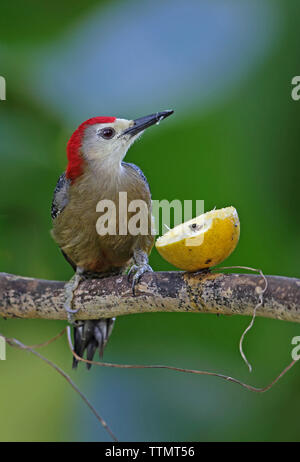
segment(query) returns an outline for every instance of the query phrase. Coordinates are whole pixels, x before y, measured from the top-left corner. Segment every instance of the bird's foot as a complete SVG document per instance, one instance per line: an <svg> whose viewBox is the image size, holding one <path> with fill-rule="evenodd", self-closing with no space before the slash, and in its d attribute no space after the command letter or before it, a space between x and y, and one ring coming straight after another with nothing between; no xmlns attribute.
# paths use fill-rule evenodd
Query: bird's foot
<svg viewBox="0 0 300 462"><path fill-rule="evenodd" d="M149 264L148 263L148 256L145 252L141 251L136 251L134 254L134 263L131 267L128 273L128 280L131 281L132 292L134 296L135 294L135 288L139 281L142 275L147 272L153 272L153 270Z"/></svg>
<svg viewBox="0 0 300 462"><path fill-rule="evenodd" d="M74 325L75 323L74 315L80 310L80 308L76 309L72 309L74 297L75 290L77 289L80 283L83 279L83 274L84 270L82 268L78 267L77 266L76 272L70 280L65 285L65 301L63 306L67 313L69 323Z"/></svg>

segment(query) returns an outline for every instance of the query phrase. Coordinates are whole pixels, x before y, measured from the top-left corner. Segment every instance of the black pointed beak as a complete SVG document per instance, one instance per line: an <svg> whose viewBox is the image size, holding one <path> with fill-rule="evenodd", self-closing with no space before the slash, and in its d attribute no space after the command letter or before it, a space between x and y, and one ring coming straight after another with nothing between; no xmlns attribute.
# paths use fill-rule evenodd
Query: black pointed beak
<svg viewBox="0 0 300 462"><path fill-rule="evenodd" d="M155 124L157 124L162 120L171 115L175 111L171 110L168 110L160 112L143 117L134 120L134 125L130 127L123 132L123 135L128 135L133 136L144 130L149 127Z"/></svg>

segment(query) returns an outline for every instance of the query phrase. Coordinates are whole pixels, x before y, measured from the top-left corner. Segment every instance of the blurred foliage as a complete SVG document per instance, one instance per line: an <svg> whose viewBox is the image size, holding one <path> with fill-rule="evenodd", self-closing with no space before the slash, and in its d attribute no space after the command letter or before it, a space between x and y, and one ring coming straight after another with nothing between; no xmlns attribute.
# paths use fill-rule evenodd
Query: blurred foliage
<svg viewBox="0 0 300 462"><path fill-rule="evenodd" d="M125 160L137 163L144 171L150 183L154 199L205 199L205 210L230 205L237 207L241 222L241 240L235 253L226 261L226 265L244 265L262 268L265 273L299 277L300 246L299 231L299 142L300 104L291 100L291 78L299 73L298 35L300 6L297 1L274 2L280 10L283 31L272 51L226 98L203 113L195 107L175 114L132 147ZM50 236L50 205L56 180L65 166L65 145L72 128L52 111L48 112L38 99L31 99L22 85L23 76L29 74L36 46L51 41L70 25L80 20L97 2L59 0L46 4L37 1L5 3L1 5L0 28L0 59L2 46L7 50L0 73L8 78L8 101L0 101L0 238L0 270L25 276L67 280L72 273ZM61 339L41 352L65 369L88 395L122 441L213 440L233 441L299 440L299 405L300 376L297 366L271 391L263 395L256 395L214 378L184 375L163 371L123 371L94 368L88 374L82 366L76 373L71 372L71 358L65 341ZM268 383L290 362L291 338L299 333L299 326L284 322L258 318L245 343L246 352L254 367L253 375L249 375L238 353L238 340L249 319L188 314L150 314L119 318L105 356L105 360L128 363L161 363L219 371L259 386ZM106 434L98 428L94 418L67 384L45 364L25 352L7 349L7 361L1 361L0 405L1 409L0 436L1 441L20 441L107 440ZM34 320L0 320L0 331L30 344L44 341L57 333L65 323ZM153 250L150 263L155 270L175 270Z"/></svg>
<svg viewBox="0 0 300 462"><path fill-rule="evenodd" d="M0 28L0 41L6 44L19 46L25 43L34 45L43 41L53 38L62 32L71 24L89 11L95 5L112 3L107 0L78 0L74 2L70 0L54 0L49 3L41 2L38 0L31 0L27 2L25 8L23 0L16 0L13 2L6 2L1 5Z"/></svg>

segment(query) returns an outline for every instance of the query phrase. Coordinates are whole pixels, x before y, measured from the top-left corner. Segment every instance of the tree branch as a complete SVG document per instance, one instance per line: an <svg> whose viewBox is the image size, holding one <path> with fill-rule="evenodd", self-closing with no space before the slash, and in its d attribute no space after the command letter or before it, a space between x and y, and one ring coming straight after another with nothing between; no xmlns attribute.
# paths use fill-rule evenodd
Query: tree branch
<svg viewBox="0 0 300 462"><path fill-rule="evenodd" d="M77 290L74 302L74 309L81 308L75 319L93 319L138 313L153 312L187 312L251 315L258 302L259 294L265 282L260 275L242 274L166 272L145 273L136 289L136 296L132 295L131 286L126 276L115 276L99 280L95 279L83 281ZM8 318L34 318L67 320L66 312L63 307L64 297L64 282L35 279L0 273L0 316ZM268 286L263 298L264 302L256 313L260 316L296 322L300 322L300 279L275 276L267 276Z"/></svg>

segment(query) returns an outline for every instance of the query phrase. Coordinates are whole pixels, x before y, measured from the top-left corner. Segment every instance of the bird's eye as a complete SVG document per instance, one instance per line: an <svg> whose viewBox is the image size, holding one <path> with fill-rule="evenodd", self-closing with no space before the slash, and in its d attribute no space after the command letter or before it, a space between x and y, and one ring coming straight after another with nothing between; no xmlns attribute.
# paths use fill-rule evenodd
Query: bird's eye
<svg viewBox="0 0 300 462"><path fill-rule="evenodd" d="M111 127L107 127L105 128L104 128L99 131L99 135L103 138L108 140L109 139L113 138L115 134L115 130Z"/></svg>

